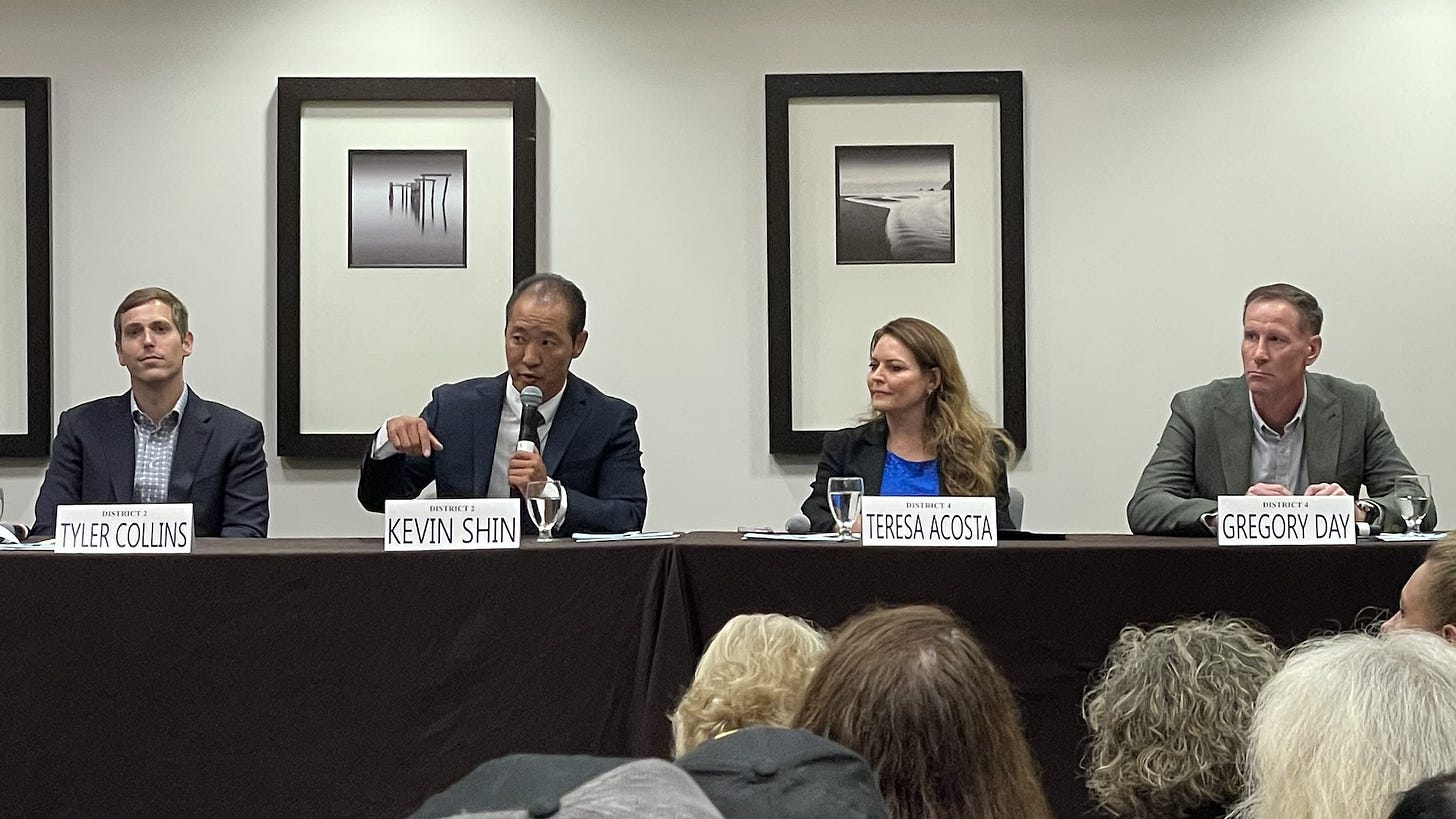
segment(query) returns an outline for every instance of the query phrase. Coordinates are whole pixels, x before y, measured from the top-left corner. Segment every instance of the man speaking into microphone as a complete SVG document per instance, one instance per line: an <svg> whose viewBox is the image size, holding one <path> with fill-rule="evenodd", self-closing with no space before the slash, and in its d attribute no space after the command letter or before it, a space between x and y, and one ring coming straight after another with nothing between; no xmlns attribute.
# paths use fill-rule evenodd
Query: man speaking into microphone
<svg viewBox="0 0 1456 819"><path fill-rule="evenodd" d="M492 378L478 378L437 387L421 415L392 417L379 430L361 468L358 496L363 508L382 513L386 499L413 499L433 480L439 498L499 498L522 493L527 483L552 477L563 483L568 496L567 511L558 533L632 531L642 528L647 502L635 408L568 373L572 361L582 354L587 341L585 300L578 286L561 276L543 272L518 283L507 303L504 342L507 372Z"/></svg>

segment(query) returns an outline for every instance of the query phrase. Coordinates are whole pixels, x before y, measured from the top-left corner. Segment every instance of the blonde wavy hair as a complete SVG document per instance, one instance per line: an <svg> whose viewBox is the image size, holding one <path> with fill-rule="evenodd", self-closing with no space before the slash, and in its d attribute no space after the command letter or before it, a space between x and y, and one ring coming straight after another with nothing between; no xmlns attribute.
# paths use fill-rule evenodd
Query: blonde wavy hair
<svg viewBox="0 0 1456 819"><path fill-rule="evenodd" d="M827 636L803 619L779 614L744 614L733 617L711 640L697 666L693 681L670 716L674 738L674 758L679 757L719 734L754 725L787 727L801 704L806 686L828 648Z"/></svg>
<svg viewBox="0 0 1456 819"><path fill-rule="evenodd" d="M1433 775L1456 769L1456 649L1434 633L1405 629L1381 637L1359 632L1312 639L1292 650L1284 668L1269 681L1259 698L1250 729L1247 794L1229 815L1233 819L1386 819L1403 791Z"/></svg>
<svg viewBox="0 0 1456 819"><path fill-rule="evenodd" d="M1178 816L1203 805L1232 805L1243 787L1242 764L1255 703L1260 690L1282 665L1281 652L1267 633L1250 621L1220 616L1184 620L1151 628L1124 627L1113 644L1098 677L1083 699L1083 715L1091 736L1084 767L1088 789L1102 809L1116 816L1149 819Z"/></svg>
<svg viewBox="0 0 1456 819"><path fill-rule="evenodd" d="M948 337L931 323L914 317L899 317L875 331L870 342L871 352L881 338L888 335L901 342L909 351L922 371L939 369L942 383L926 399L925 443L936 453L939 473L947 494L962 496L995 496L1004 462L1014 462L1015 448L1006 433L993 425L989 417L973 400L953 346ZM871 411L870 418L882 417L880 413Z"/></svg>

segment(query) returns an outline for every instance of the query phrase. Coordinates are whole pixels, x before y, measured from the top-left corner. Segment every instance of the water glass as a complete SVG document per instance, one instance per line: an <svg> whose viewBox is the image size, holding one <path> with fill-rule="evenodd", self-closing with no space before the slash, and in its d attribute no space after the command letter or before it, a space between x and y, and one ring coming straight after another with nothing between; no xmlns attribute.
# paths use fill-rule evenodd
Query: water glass
<svg viewBox="0 0 1456 819"><path fill-rule="evenodd" d="M858 518L864 486L862 477L832 477L828 483L827 492L830 511L837 523L839 540L846 541L854 539L852 528Z"/></svg>
<svg viewBox="0 0 1456 819"><path fill-rule="evenodd" d="M567 499L564 487L559 481L551 478L545 480L528 482L524 493L529 513L538 530L537 542L549 542L554 540L552 530L561 523L567 508Z"/></svg>
<svg viewBox="0 0 1456 819"><path fill-rule="evenodd" d="M1408 532L1414 533L1420 531L1420 526L1430 507L1432 498L1430 476L1423 474L1410 474L1397 477L1395 497L1397 508L1405 522Z"/></svg>

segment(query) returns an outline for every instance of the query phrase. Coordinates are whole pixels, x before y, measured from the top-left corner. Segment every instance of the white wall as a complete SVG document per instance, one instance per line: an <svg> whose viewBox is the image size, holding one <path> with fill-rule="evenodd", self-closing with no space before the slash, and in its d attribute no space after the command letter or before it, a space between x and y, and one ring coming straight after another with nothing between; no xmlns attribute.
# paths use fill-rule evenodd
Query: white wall
<svg viewBox="0 0 1456 819"><path fill-rule="evenodd" d="M591 301L591 343L576 371L640 407L652 527L720 528L781 521L803 499L813 460L776 461L767 454L762 80L764 73L1006 69L1025 71L1030 453L1011 478L1029 494L1025 525L1045 530L1126 531L1122 508L1160 432L1173 391L1237 371L1239 301L1251 286L1285 278L1313 290L1328 312L1322 369L1376 385L1404 450L1443 487L1456 494L1456 440L1443 434L1455 391L1448 376L1456 248L1456 5L1446 0L1330 0L1196 3L1091 1L698 3L594 0L222 2L0 1L0 74L53 77L56 409L126 388L111 348L109 318L119 298L136 285L168 285L190 303L197 343L187 374L200 394L235 405L275 429L273 88L278 75L535 75L542 90L541 266L576 278ZM356 507L353 468L270 459L274 535L373 535L379 522ZM13 519L33 503L44 465L6 461L0 471ZM429 321L420 305L400 304L400 332ZM399 395L398 411L418 411L427 395Z"/></svg>

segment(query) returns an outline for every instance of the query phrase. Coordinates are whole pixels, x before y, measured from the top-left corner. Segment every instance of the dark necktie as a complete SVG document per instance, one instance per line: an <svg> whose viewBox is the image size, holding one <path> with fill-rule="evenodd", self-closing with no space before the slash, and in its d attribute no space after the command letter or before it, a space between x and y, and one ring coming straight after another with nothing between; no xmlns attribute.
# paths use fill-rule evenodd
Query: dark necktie
<svg viewBox="0 0 1456 819"><path fill-rule="evenodd" d="M531 442L536 445L538 453L541 448L539 430L544 418L537 407L523 407L520 432L518 440Z"/></svg>

